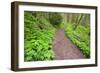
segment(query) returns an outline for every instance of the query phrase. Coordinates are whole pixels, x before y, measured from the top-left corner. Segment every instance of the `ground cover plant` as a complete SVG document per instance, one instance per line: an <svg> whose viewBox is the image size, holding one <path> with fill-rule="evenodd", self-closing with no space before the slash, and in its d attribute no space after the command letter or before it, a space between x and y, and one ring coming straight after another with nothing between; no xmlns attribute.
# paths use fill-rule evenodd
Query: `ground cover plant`
<svg viewBox="0 0 100 73"><path fill-rule="evenodd" d="M78 14L72 13L65 13L49 12L41 12L29 11L25 11L24 14L24 61L40 61L53 60L55 56L53 49L53 43L52 43L54 39L55 32L59 29L64 29L66 36L68 36L71 41L79 48L86 58L89 58L90 56L90 20L89 22L90 18L90 15L88 14L82 14L76 13Z"/></svg>
<svg viewBox="0 0 100 73"><path fill-rule="evenodd" d="M63 15L66 17L67 23L65 20L61 25L61 27L65 29L65 32L66 34L70 39L81 51L86 58L90 58L90 15L88 14L74 14L71 13L67 14L67 16L65 16L66 14Z"/></svg>

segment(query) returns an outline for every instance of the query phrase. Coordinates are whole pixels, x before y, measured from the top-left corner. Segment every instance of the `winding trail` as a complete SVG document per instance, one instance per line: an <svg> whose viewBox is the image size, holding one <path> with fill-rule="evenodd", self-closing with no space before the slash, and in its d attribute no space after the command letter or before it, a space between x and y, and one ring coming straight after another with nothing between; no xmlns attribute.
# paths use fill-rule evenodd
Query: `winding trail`
<svg viewBox="0 0 100 73"><path fill-rule="evenodd" d="M76 46L76 45L71 42L69 38L65 36L65 33L63 29L59 29L55 34L55 37L53 43L53 50L55 54L55 58L53 59L58 60L71 59L81 59L85 58L81 52Z"/></svg>

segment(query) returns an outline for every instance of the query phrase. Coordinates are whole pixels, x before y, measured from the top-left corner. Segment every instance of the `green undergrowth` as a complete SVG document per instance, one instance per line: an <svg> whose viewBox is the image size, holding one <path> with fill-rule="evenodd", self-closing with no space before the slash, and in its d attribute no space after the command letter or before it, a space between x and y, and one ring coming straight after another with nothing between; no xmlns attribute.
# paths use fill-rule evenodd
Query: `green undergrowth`
<svg viewBox="0 0 100 73"><path fill-rule="evenodd" d="M66 16L67 18L68 14L66 15L61 15L64 13L48 12L37 12L25 11L24 14L24 61L28 62L29 61L40 61L53 60L55 56L52 48L53 48L52 44L54 39L54 35L56 31L63 28L65 31L66 36L68 36L71 41L78 47L86 58L90 58L90 28L89 24L84 24L80 22L80 23L73 24L73 22L68 23L66 19L66 22L64 22ZM69 16L67 19L70 18ZM81 15L76 15L79 16Z"/></svg>
<svg viewBox="0 0 100 73"><path fill-rule="evenodd" d="M24 53L25 61L37 61L52 60L54 58L54 54L52 48L52 44L55 31L55 29L45 18L41 18L43 19L33 16L31 12L25 12L24 15L24 46L25 50Z"/></svg>
<svg viewBox="0 0 100 73"><path fill-rule="evenodd" d="M75 30L75 28L74 24L66 24L68 25L62 24L61 27L65 29L66 36L68 36L73 43L78 47L86 58L89 58L90 56L90 30L89 26L84 26L80 24L80 26L79 24Z"/></svg>

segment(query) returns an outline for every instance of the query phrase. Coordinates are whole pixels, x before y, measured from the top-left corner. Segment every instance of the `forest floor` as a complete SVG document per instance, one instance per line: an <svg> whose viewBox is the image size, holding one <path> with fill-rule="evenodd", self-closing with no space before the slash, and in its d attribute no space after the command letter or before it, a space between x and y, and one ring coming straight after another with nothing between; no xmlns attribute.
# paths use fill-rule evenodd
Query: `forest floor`
<svg viewBox="0 0 100 73"><path fill-rule="evenodd" d="M62 29L60 29L55 33L55 37L53 43L53 50L55 54L55 58L53 59L58 60L71 59L81 59L85 58L79 49L80 48L77 48L75 44L73 44L71 40L66 36L64 30Z"/></svg>

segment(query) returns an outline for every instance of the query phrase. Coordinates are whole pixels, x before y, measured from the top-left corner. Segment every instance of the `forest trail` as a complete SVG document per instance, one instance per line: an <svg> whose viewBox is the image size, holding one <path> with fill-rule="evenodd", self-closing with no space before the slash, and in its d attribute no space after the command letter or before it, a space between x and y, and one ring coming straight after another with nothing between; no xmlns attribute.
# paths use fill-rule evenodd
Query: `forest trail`
<svg viewBox="0 0 100 73"><path fill-rule="evenodd" d="M59 29L55 34L55 37L53 43L53 50L55 54L55 58L53 59L58 60L71 59L81 59L85 58L81 52L76 46L76 45L71 42L69 38L65 36L65 33L63 29Z"/></svg>

